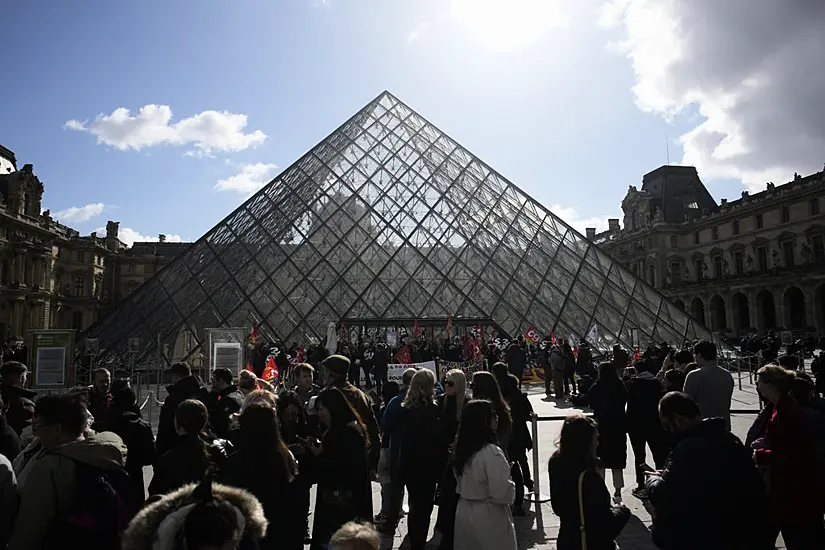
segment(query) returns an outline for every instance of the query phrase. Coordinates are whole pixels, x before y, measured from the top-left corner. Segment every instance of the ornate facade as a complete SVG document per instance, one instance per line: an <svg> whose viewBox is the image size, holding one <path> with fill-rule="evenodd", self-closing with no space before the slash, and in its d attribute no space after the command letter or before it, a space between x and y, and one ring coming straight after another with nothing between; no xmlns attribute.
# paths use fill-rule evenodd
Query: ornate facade
<svg viewBox="0 0 825 550"><path fill-rule="evenodd" d="M75 230L52 219L50 212L40 210L45 186L34 173L32 165L28 163L18 170L14 153L0 145L0 275L0 344L25 338L27 331L35 329L62 328L84 330L97 321L103 311L126 296L188 244L182 243L166 243L162 235L157 243L136 243L130 249L118 239L118 222L108 222L105 237L96 235L82 236Z"/></svg>
<svg viewBox="0 0 825 550"><path fill-rule="evenodd" d="M665 294L679 307L716 332L735 337L772 330L790 330L800 334L825 334L825 170L805 177L796 174L794 180L783 185L767 184L765 190L753 195L744 190L740 199L717 204L700 180L694 167L664 166L644 176L641 189L631 185L622 203L625 227L620 228L618 219L610 220L610 230L599 234L590 228L588 236L629 269Z"/></svg>

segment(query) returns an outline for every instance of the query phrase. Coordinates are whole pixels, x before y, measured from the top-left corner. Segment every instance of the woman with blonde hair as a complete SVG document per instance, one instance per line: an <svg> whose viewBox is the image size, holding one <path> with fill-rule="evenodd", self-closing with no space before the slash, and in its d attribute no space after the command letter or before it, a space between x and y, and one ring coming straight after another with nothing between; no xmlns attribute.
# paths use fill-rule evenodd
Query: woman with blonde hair
<svg viewBox="0 0 825 550"><path fill-rule="evenodd" d="M437 397L446 441L451 448L454 443L466 398L466 376L462 370L452 369L446 373L444 383L445 393ZM438 514L435 528L440 536L439 549L451 549L453 545L453 540L456 508L458 504L458 497L456 493L456 487L457 483L451 461L447 462L438 489Z"/></svg>
<svg viewBox="0 0 825 550"><path fill-rule="evenodd" d="M399 478L407 487L409 509L408 526L411 550L423 550L426 544L431 514L433 509L437 483L443 473L447 452L447 445L441 420L441 411L435 401L435 375L430 369L420 369L413 377L399 414L401 440L399 454Z"/></svg>

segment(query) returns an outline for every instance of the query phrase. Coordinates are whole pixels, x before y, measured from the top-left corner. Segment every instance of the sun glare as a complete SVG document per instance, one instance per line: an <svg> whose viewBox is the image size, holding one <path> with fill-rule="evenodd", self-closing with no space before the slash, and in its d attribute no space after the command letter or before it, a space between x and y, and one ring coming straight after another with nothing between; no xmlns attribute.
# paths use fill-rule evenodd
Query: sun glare
<svg viewBox="0 0 825 550"><path fill-rule="evenodd" d="M452 16L459 22L464 25L488 47L499 50L515 50L533 43L544 35L550 28L566 26L567 21L560 6L561 0L452 0L451 7Z"/></svg>

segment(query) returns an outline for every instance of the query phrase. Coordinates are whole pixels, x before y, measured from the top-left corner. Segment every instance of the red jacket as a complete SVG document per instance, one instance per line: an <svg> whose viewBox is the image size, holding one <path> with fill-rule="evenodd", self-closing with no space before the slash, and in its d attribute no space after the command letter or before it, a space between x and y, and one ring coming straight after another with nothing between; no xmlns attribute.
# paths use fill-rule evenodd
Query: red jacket
<svg viewBox="0 0 825 550"><path fill-rule="evenodd" d="M757 464L766 466L769 471L769 492L774 520L780 525L802 525L822 521L824 503L816 472L815 450L811 428L803 408L787 394L780 399L766 425L762 435L765 441L765 448L756 451Z"/></svg>

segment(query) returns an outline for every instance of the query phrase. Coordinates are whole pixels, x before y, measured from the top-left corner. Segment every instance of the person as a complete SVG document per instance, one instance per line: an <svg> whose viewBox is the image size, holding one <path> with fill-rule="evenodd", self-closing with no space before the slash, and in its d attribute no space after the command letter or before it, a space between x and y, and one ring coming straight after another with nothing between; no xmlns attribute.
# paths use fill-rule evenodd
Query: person
<svg viewBox="0 0 825 550"><path fill-rule="evenodd" d="M552 347L550 353L549 360L551 371L552 382L554 397L556 400L564 398L564 375L566 367L566 360L561 348L557 345Z"/></svg>
<svg viewBox="0 0 825 550"><path fill-rule="evenodd" d="M636 480L636 486L631 493L638 498L644 499L648 496L644 488L645 482L645 471L649 468L646 463L646 447L650 448L656 468L661 469L664 465L668 452L667 435L662 429L658 413L658 405L665 392L661 384L652 373L652 369L656 369L654 359L647 358L637 363L638 374L629 381L627 412L626 412L628 432L634 457Z"/></svg>
<svg viewBox="0 0 825 550"><path fill-rule="evenodd" d="M84 433L88 426L88 413L82 400L76 394L45 395L36 402L34 420L38 440L45 452L32 464L30 473L20 484L20 504L8 549L13 550L30 550L43 548L80 547L81 542L95 548L114 548L120 531L136 512L139 505L137 497L132 491L131 481L124 469L127 450L125 444L115 433L107 432L88 436ZM83 516L84 522L79 526L71 520ZM113 507L120 506L124 516L117 514ZM113 493L100 489L104 483Z"/></svg>
<svg viewBox="0 0 825 550"><path fill-rule="evenodd" d="M350 360L342 355L331 355L323 361L326 379L329 386L337 388L345 397L367 430L366 434L369 440L371 470L375 470L379 459L381 445L379 428L369 400L363 392L348 382L347 377L350 366Z"/></svg>
<svg viewBox="0 0 825 550"><path fill-rule="evenodd" d="M599 440L597 451L599 472L605 479L606 469L611 471L614 491L613 496L613 502L622 503L622 490L624 486L623 472L626 466L627 458L627 422L625 410L628 398L627 391L617 374L614 363L604 362L599 367L599 374L596 382L592 387L589 393L588 399L598 426Z"/></svg>
<svg viewBox="0 0 825 550"><path fill-rule="evenodd" d="M319 550L329 543L332 536L341 526L350 521L359 519L368 521L372 515L371 479L368 458L368 439L363 424L344 394L338 388L332 387L324 390L319 394L316 403L320 422L326 429L320 442L315 442L308 446L315 459L313 471L317 485L315 511L311 550Z"/></svg>
<svg viewBox="0 0 825 550"><path fill-rule="evenodd" d="M400 453L401 437L399 414L411 382L417 370L413 368L408 368L402 373L401 384L398 395L390 400L383 413L381 428L383 436L379 472L385 472L389 481L382 482L381 496L382 500L382 513L375 519L379 530L385 534L394 533L401 514L405 491L398 467L398 461Z"/></svg>
<svg viewBox="0 0 825 550"><path fill-rule="evenodd" d="M720 417L724 419L727 429L730 430L731 424L730 411L734 382L730 373L717 365L717 350L715 344L704 340L697 343L694 347L695 358L699 368L687 374L684 384L684 392L694 398L699 406L704 418Z"/></svg>
<svg viewBox="0 0 825 550"><path fill-rule="evenodd" d="M244 490L212 482L209 477L197 485L191 484L163 496L143 508L131 521L123 534L121 550L173 550L183 548L187 550L214 550L219 549L256 550L259 542L267 532L267 521L262 504L250 493Z"/></svg>
<svg viewBox="0 0 825 550"><path fill-rule="evenodd" d="M131 387L128 379L114 381L111 386L111 397L109 411L109 420L111 431L117 434L122 439L128 450L125 466L126 471L135 485L135 491L143 497L144 493L144 484L143 467L154 464L155 456L154 436L150 424L141 418L135 394Z"/></svg>
<svg viewBox="0 0 825 550"><path fill-rule="evenodd" d="M516 485L516 496L513 513L516 517L526 515L523 505L525 487L532 488L533 484L525 451L532 447L532 440L527 426L532 410L529 401L519 389L515 377L507 371L506 365L497 362L493 367L493 373L501 389L501 393L509 407L513 424L506 454L512 463L511 474Z"/></svg>
<svg viewBox="0 0 825 550"><path fill-rule="evenodd" d="M194 399L187 399L179 405L174 420L175 429L178 437L173 447L160 456L154 470L154 474L148 488L149 495L158 495L167 493L189 483L201 481L214 464L215 460L205 439L204 430L207 424L208 414L206 407L201 401Z"/></svg>
<svg viewBox="0 0 825 550"><path fill-rule="evenodd" d="M293 503L297 517L296 522L300 522L302 532L308 536L308 521L310 505L310 492L313 476L312 472L313 458L307 446L307 440L316 440L318 435L317 415L313 409L312 418L317 420L310 426L307 422L308 415L305 407L300 397L294 391L286 391L281 393L277 401L276 409L282 438L298 464L298 471L292 486Z"/></svg>
<svg viewBox="0 0 825 550"><path fill-rule="evenodd" d="M4 456L11 462L18 456L21 451L21 445L18 434L14 430L8 423L6 417L6 408L1 394L0 397L0 455Z"/></svg>
<svg viewBox="0 0 825 550"><path fill-rule="evenodd" d="M596 420L578 414L566 417L563 424L558 448L549 459L550 494L553 511L561 519L558 537L558 550L614 550L615 538L620 534L630 517L630 510L623 505L611 505L610 496L604 482L597 469L597 450L599 438Z"/></svg>
<svg viewBox="0 0 825 550"><path fill-rule="evenodd" d="M455 516L458 499L456 492L456 480L451 460L449 460L466 400L466 375L460 369L452 369L446 373L444 383L445 393L437 397L445 435L445 440L448 444L448 461L438 486L438 513L435 528L442 539L437 541L437 546L442 550L452 549L453 545Z"/></svg>
<svg viewBox="0 0 825 550"><path fill-rule="evenodd" d="M214 369L211 376L211 391L204 399L209 415L209 423L213 435L220 439L227 439L232 415L239 413L245 397L233 383L232 372L227 368L220 367Z"/></svg>
<svg viewBox="0 0 825 550"><path fill-rule="evenodd" d="M771 550L774 541L769 539L767 531L761 528L766 524L768 507L767 496L760 476L749 452L738 438L727 430L723 418L704 419L696 401L686 393L670 392L663 397L659 406L660 421L676 442L663 470L650 476L646 485L654 509L652 534L655 545L665 550L691 550L700 548L734 550Z"/></svg>
<svg viewBox="0 0 825 550"><path fill-rule="evenodd" d="M295 373L298 381L293 389L301 399L306 407L311 398L320 392L320 388L314 383L315 370L309 363L298 363L295 367Z"/></svg>
<svg viewBox="0 0 825 550"><path fill-rule="evenodd" d="M564 342L563 347L564 369L563 376L564 394L565 396L577 394L576 374L577 370L576 357L573 352L573 350L568 342Z"/></svg>
<svg viewBox="0 0 825 550"><path fill-rule="evenodd" d="M485 371L477 371L473 376L472 383L473 395L473 399L483 399L491 402L497 416L497 428L496 432L498 443L503 452L508 456L510 441L513 429L513 423L510 409L506 401L502 395L498 382L492 373Z"/></svg>
<svg viewBox="0 0 825 550"><path fill-rule="evenodd" d="M27 369L24 364L16 361L6 361L0 368L0 396L6 405L6 419L9 425L19 436L27 426L30 426L35 410L33 399L37 396L36 392L25 389L27 377Z"/></svg>
<svg viewBox="0 0 825 550"><path fill-rule="evenodd" d="M527 366L527 356L521 342L517 341L513 341L506 352L505 359L509 372L515 376L518 380L519 389L521 385L523 379L525 370Z"/></svg>
<svg viewBox="0 0 825 550"><path fill-rule="evenodd" d="M379 550L380 546L380 539L378 533L373 529L371 525L365 523L349 522L337 531L330 540L329 550Z"/></svg>
<svg viewBox="0 0 825 550"><path fill-rule="evenodd" d="M267 534L259 543L261 550L303 550L303 542L306 534L305 515L297 504L298 496L296 481L298 473L298 465L282 437L276 411L269 406L255 405L245 409L240 418L240 437L237 451L228 457L222 465L218 479L227 485L245 489L255 496L263 506L268 523ZM264 476L254 475L254 472L266 472Z"/></svg>
<svg viewBox="0 0 825 550"><path fill-rule="evenodd" d="M192 374L190 366L184 362L179 362L172 365L170 369L172 384L166 388L168 394L161 407L156 440L156 453L159 458L174 446L178 436L175 426L175 418L178 406L184 401L191 399L204 399L206 392L198 378Z"/></svg>
<svg viewBox="0 0 825 550"><path fill-rule="evenodd" d="M446 463L447 442L444 436L439 407L435 404L435 374L427 368L416 371L399 413L399 427L401 436L399 462L399 475L407 490L409 507L408 532L411 550L423 550L427 541L427 536L436 494L436 487Z"/></svg>
<svg viewBox="0 0 825 550"><path fill-rule="evenodd" d="M516 487L510 476L510 465L503 451L497 444L498 418L494 405L488 401L474 399L465 404L452 455L452 460L457 480L457 491L459 498L456 513L454 543L454 550L516 550L517 544L511 509L515 496Z"/></svg>
<svg viewBox="0 0 825 550"><path fill-rule="evenodd" d="M5 548L10 538L14 522L18 507L19 497L17 482L12 465L8 458L0 453L0 548Z"/></svg>
<svg viewBox="0 0 825 550"><path fill-rule="evenodd" d="M93 384L88 388L88 410L95 420L94 429L97 431L107 431L111 430L111 424L110 411L112 395L110 391L111 387L111 374L108 369L100 367L93 370L92 375Z"/></svg>
<svg viewBox="0 0 825 550"><path fill-rule="evenodd" d="M781 532L788 550L823 548L825 544L825 528L822 523L825 512L825 489L817 472L815 444L809 419L804 410L789 394L796 374L772 363L760 368L757 372L757 390L768 402L767 408L771 410L766 422L752 443L756 463L765 474L771 505L771 521L773 528L773 540Z"/></svg>

